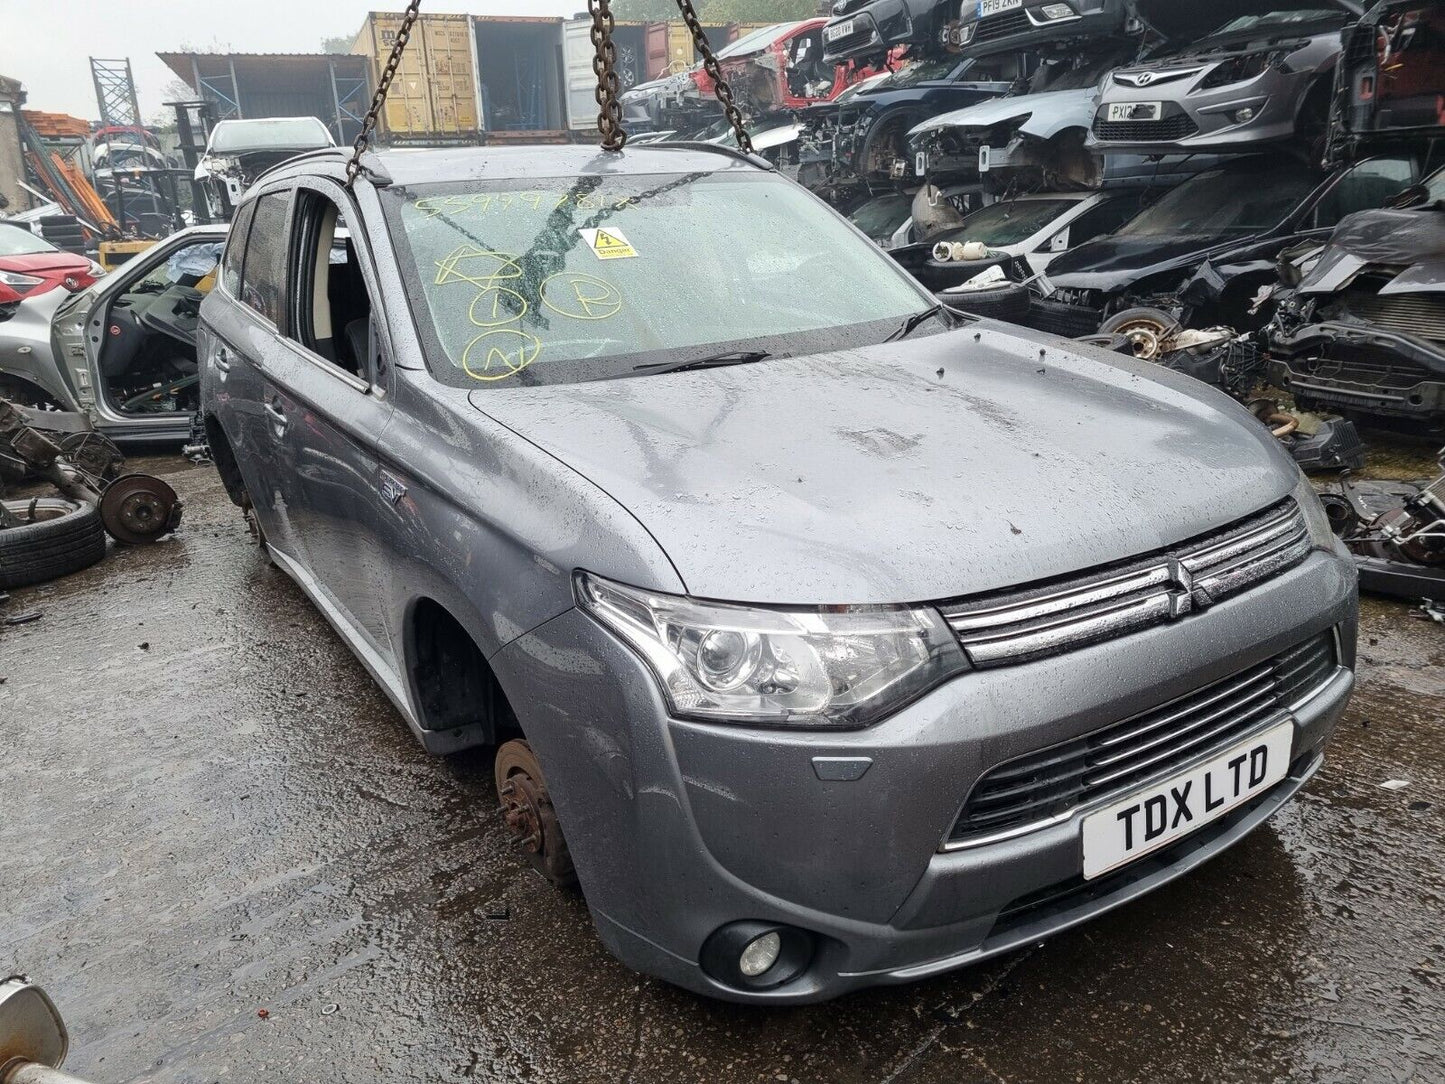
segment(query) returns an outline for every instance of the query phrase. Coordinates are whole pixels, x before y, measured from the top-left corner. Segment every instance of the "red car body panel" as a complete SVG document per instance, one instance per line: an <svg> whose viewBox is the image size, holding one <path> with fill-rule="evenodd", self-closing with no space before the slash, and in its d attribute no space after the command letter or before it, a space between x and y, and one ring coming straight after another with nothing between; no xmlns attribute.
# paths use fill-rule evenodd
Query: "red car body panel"
<svg viewBox="0 0 1445 1084"><path fill-rule="evenodd" d="M764 111L797 109L832 100L849 86L882 70L878 67L862 66L850 61L835 66L832 80L824 94L806 96L799 94L789 80L789 68L799 39L813 37L811 63L820 61L822 53L821 29L830 19L819 18L800 22L789 31L756 50L745 54L730 56L720 61L720 70L735 94L747 96L753 105ZM692 73L694 81L705 96L714 94L714 80L700 67Z"/></svg>
<svg viewBox="0 0 1445 1084"><path fill-rule="evenodd" d="M64 288L72 292L84 289L95 281L90 259L58 250L53 252L44 252L20 255L0 256L0 271L38 278L43 281L31 287L14 287L0 280L0 304L13 303L41 295L53 289Z"/></svg>

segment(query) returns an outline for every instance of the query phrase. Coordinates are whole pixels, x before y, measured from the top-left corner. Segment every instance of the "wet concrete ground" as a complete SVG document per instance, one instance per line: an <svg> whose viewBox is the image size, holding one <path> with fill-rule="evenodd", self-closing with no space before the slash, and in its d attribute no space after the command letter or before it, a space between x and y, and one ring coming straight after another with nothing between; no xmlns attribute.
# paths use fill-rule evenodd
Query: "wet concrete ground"
<svg viewBox="0 0 1445 1084"><path fill-rule="evenodd" d="M72 1028L71 1070L98 1082L623 1081L967 1082L978 1081L1441 1081L1445 1068L1445 628L1412 618L1403 604L1366 604L1359 691L1320 775L1276 819L1204 869L1090 925L989 964L923 984L865 992L821 1007L765 1011L711 1003L630 973L601 950L580 900L553 892L509 850L498 820L487 755L431 759L300 591L261 558L210 469L154 460L190 505L181 534L151 549L115 550L99 567L16 595L7 612L39 608L39 622L0 630L0 974L25 970L53 994Z"/></svg>

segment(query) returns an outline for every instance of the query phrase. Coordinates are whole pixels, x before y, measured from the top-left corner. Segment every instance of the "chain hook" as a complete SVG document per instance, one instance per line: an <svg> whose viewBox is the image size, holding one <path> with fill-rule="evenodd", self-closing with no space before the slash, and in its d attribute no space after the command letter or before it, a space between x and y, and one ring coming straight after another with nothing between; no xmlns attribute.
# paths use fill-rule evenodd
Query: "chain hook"
<svg viewBox="0 0 1445 1084"><path fill-rule="evenodd" d="M680 12L692 35L697 52L702 56L704 70L714 83L714 92L732 128L739 149L745 153L753 154L754 148L746 127L745 119L735 102L731 88L723 76L718 62L710 46L705 32L691 0L675 0Z"/></svg>
<svg viewBox="0 0 1445 1084"><path fill-rule="evenodd" d="M351 189L361 168L360 161L361 156L369 146L371 134L377 123L389 90L409 41L412 29L419 14L420 0L410 0L402 18L391 53L385 66L379 77L372 101L352 148L352 154L346 165L346 186Z"/></svg>
<svg viewBox="0 0 1445 1084"><path fill-rule="evenodd" d="M594 96L599 106L598 123L602 149L612 152L622 151L628 139L622 123L623 115L619 98L620 82L615 70L616 52L613 36L615 20L611 10L611 0L588 0L588 8L592 21L590 35L595 51L593 67L597 80Z"/></svg>

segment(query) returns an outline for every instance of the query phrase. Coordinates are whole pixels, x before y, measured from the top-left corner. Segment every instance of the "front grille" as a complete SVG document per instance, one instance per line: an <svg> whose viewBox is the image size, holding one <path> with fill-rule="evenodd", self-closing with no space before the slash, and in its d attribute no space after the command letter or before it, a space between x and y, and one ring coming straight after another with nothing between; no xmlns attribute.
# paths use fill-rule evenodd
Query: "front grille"
<svg viewBox="0 0 1445 1084"><path fill-rule="evenodd" d="M1033 28L1024 10L1016 10L984 18L978 22L972 42L976 44L1026 32Z"/></svg>
<svg viewBox="0 0 1445 1084"><path fill-rule="evenodd" d="M972 662L978 668L1015 664L1075 649L1178 618L1259 583L1302 561L1311 547L1306 522L1297 503L1292 498L1224 530L1112 568L1007 593L945 605L943 613Z"/></svg>
<svg viewBox="0 0 1445 1084"><path fill-rule="evenodd" d="M1096 118L1093 127L1093 134L1102 141L1133 143L1138 142L1163 142L1183 140L1199 132L1197 124L1186 114L1180 113L1154 121L1122 121L1112 122Z"/></svg>
<svg viewBox="0 0 1445 1084"><path fill-rule="evenodd" d="M1343 296L1342 301L1345 309L1354 316L1392 332L1445 343L1445 295L1424 293L1384 295L1362 291L1350 291Z"/></svg>
<svg viewBox="0 0 1445 1084"><path fill-rule="evenodd" d="M1065 818L1085 806L1101 805L1156 778L1165 778L1277 721L1330 678L1338 665L1333 631L1320 634L1273 658L1164 705L1069 742L1011 760L988 771L976 783L949 836L949 845L970 845L1030 831Z"/></svg>
<svg viewBox="0 0 1445 1084"><path fill-rule="evenodd" d="M826 48L831 56L873 42L877 36L875 32L875 23L870 19L855 19L856 30L841 37L834 38L827 43Z"/></svg>

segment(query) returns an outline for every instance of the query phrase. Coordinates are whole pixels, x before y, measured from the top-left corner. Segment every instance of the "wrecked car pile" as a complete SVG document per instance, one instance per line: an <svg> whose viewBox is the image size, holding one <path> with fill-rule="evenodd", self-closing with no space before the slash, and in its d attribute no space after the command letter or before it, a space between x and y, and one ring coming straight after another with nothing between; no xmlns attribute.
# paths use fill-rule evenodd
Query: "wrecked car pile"
<svg viewBox="0 0 1445 1084"><path fill-rule="evenodd" d="M1405 193L1410 205L1357 213L1345 218L1310 258L1312 265L1292 290L1280 298L1268 335L1273 383L1290 391L1302 408L1325 408L1434 424L1445 422L1445 171L1438 171L1417 189Z"/></svg>

